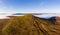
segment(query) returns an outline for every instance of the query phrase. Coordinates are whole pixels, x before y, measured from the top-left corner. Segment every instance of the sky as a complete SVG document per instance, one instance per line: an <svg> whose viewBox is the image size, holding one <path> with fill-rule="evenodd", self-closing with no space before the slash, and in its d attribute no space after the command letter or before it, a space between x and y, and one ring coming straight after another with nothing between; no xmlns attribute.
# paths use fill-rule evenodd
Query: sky
<svg viewBox="0 0 60 35"><path fill-rule="evenodd" d="M60 13L60 0L0 0L0 12L0 17L7 16L8 15L12 15L14 13ZM1 14L2 13L7 13L4 15L5 14Z"/></svg>

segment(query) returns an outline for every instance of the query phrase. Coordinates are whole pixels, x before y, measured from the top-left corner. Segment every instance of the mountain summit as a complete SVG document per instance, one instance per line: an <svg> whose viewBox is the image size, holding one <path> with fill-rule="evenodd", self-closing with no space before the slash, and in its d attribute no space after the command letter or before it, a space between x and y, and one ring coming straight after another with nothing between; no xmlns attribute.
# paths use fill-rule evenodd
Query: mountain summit
<svg viewBox="0 0 60 35"><path fill-rule="evenodd" d="M10 22L6 22L8 23L3 27L2 32L3 35L60 35L60 27L53 24L52 22L39 18L29 14L27 15L22 16L18 17L13 17L8 21Z"/></svg>

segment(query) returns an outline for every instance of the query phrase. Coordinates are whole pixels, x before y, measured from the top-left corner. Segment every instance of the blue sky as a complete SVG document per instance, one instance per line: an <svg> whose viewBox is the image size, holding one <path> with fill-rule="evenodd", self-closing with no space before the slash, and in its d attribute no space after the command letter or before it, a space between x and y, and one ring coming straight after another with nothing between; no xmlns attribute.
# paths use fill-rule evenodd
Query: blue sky
<svg viewBox="0 0 60 35"><path fill-rule="evenodd" d="M10 13L6 15L12 15L10 14L18 12L21 13L60 13L60 0L0 0L0 13Z"/></svg>
<svg viewBox="0 0 60 35"><path fill-rule="evenodd" d="M35 13L33 12L42 13L60 13L60 0L0 0L0 12L20 12L27 13L25 12L31 13L29 12Z"/></svg>

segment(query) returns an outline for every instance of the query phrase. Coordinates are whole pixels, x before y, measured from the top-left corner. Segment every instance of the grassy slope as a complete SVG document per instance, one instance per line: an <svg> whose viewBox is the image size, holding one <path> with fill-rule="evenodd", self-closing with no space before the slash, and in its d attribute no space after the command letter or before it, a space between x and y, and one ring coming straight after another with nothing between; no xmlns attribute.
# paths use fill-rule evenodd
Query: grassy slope
<svg viewBox="0 0 60 35"><path fill-rule="evenodd" d="M2 29L4 26L5 24L6 26L6 22L7 23L9 19L0 19L0 35L2 35Z"/></svg>
<svg viewBox="0 0 60 35"><path fill-rule="evenodd" d="M45 20L41 19L38 18L33 16L34 15L26 15L24 16L12 18L10 20L4 27L2 30L3 35L60 35L60 27L55 26L53 23Z"/></svg>

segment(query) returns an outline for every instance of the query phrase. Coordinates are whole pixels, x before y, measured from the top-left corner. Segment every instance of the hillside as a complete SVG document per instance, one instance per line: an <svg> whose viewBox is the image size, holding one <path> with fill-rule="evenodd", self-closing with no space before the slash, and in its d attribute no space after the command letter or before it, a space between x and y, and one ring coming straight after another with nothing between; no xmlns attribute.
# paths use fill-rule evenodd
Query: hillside
<svg viewBox="0 0 60 35"><path fill-rule="evenodd" d="M0 19L0 35L1 35L2 28L3 28L5 24L6 26L6 23L10 20L8 19Z"/></svg>
<svg viewBox="0 0 60 35"><path fill-rule="evenodd" d="M28 15L17 17L13 17L5 24L7 25L4 25L3 29L2 27L2 35L60 35L60 26L59 28L60 24L59 26L57 26L54 24L53 23L53 22L48 21L34 16L29 14Z"/></svg>
<svg viewBox="0 0 60 35"><path fill-rule="evenodd" d="M60 16L59 18L57 15L56 20L57 25L60 25Z"/></svg>

